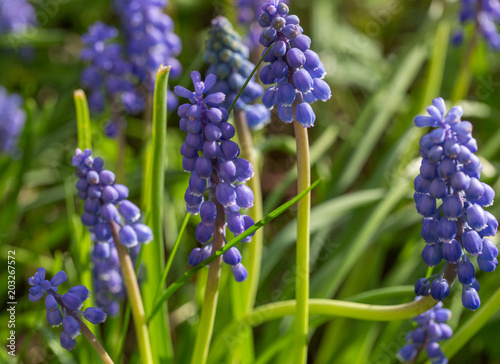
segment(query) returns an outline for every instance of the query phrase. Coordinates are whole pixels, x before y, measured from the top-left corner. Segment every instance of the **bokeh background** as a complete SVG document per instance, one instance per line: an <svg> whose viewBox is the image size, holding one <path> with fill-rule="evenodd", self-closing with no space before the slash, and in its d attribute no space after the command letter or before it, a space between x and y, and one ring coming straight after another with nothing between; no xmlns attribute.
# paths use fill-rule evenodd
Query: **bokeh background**
<svg viewBox="0 0 500 364"><path fill-rule="evenodd" d="M404 303L413 300L412 284L427 271L420 256L424 243L420 236L420 219L414 207L412 180L418 174L419 138L425 132L414 127L412 120L438 95L450 101L473 27L466 27L464 44L455 46L450 39L459 26L459 1L363 0L291 0L291 12L299 15L305 34L309 35L326 68L334 97L327 103L315 103L316 123L310 134L313 179L325 179L313 192L312 226L311 297L347 299L380 304ZM73 90L81 87L80 74L84 66L80 60L81 36L97 19L117 26L119 22L110 0L33 0L40 26L23 37L0 36L0 85L23 96L28 119L16 153L0 155L0 252L4 263L9 250L16 250L17 356L13 362L4 349L0 353L0 363L96 363L89 344L80 337L75 351L67 352L59 346L59 331L46 324L44 304L27 301L27 280L40 265L46 267L50 276L62 268L68 272L70 285L80 284L82 273L74 233L78 222L73 170L69 162L77 143ZM375 323L311 316L310 363L393 363L412 322ZM500 57L481 38L469 59L470 87L459 103L464 107L464 119L473 122L483 168L482 179L500 193L500 86ZM257 304L294 298L296 211L293 207L265 227L265 242ZM270 125L254 134L256 147L261 156L265 214L295 195L295 147L292 126L283 124L274 114ZM184 68L184 77L170 84L189 85L191 69L206 70L202 54L210 20L217 15L226 15L243 35L249 29L237 24L238 7L229 1L170 0L166 11L175 22L175 30L184 44L179 60ZM185 214L184 192L190 175L183 172L179 150L185 134L178 128L179 117L172 112L168 119L168 139L165 190L165 243L169 254ZM201 288L205 272L201 272L168 301L177 363L189 362L202 303ZM289 363L293 338L293 319L289 317L254 328L256 363ZM228 266L224 266L210 363L227 363L234 344L247 339L243 334L227 337L219 334L233 319L231 312L237 301ZM130 187L132 200L141 206L141 197L144 120L140 116L127 118L124 182ZM500 363L498 313L451 359L451 363ZM108 168L113 169L118 159L117 141L107 138L102 130L110 115L93 113L93 155L103 157ZM187 256L197 243L193 231L200 218L192 216L168 280L172 281L188 269ZM112 353L119 346L123 311L98 329L99 338ZM454 311L450 326L455 330L475 315L461 306L460 290L455 286L444 304ZM485 303L500 284L499 273L479 274L481 300ZM125 363L137 363L133 331L130 327L121 356ZM385 287L397 287L392 294L365 298L359 293ZM0 316L0 337L6 339L8 315L3 306ZM7 283L0 285L0 297L7 297ZM0 282L6 282L7 269L0 270ZM500 217L499 204L488 209Z"/></svg>

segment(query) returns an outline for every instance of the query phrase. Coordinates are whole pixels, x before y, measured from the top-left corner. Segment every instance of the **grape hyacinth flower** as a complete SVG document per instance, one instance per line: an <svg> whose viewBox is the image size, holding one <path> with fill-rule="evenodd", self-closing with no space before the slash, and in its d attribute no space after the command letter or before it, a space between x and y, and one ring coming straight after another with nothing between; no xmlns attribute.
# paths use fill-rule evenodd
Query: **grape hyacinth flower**
<svg viewBox="0 0 500 364"><path fill-rule="evenodd" d="M457 265L458 280L463 284L462 302L465 307L474 310L481 306L478 294L479 284L475 278L475 270L470 258L477 256L477 263L480 269L489 273L496 270L498 249L488 237L496 235L498 220L483 208L492 205L495 193L489 185L479 180L482 168L479 158L474 154L477 150L477 142L472 136L472 124L467 121L461 121L462 108L458 106L451 108L447 114L443 98L436 98L427 109L430 116L417 116L414 120L416 127L433 127L432 131L422 137L420 142L422 159L419 173L414 182L415 192L414 197L417 211L423 217L421 234L426 243L422 253L423 261L430 267L437 266L444 259L447 264ZM421 278L415 285L415 294L426 295L430 292L434 299L443 300L450 292L449 283L441 276L430 283L430 279Z"/></svg>
<svg viewBox="0 0 500 364"><path fill-rule="evenodd" d="M121 126L125 121L123 112L132 115L141 112L145 106L144 98L134 85L137 81L132 72L132 64L124 58L122 47L116 41L118 30L101 22L97 22L88 28L88 33L82 36L82 40L85 46L81 54L81 59L89 63L83 71L81 77L82 84L90 90L89 101L90 108L97 112L104 111L107 100L111 105L112 117L105 130L108 137L116 137Z"/></svg>
<svg viewBox="0 0 500 364"><path fill-rule="evenodd" d="M439 341L446 340L452 336L453 330L445 322L451 318L451 311L442 307L442 302L438 302L435 307L414 318L416 324L416 328L408 333L406 338L407 344L400 349L397 354L397 358L402 362L414 362L420 352L425 348L428 357L432 364L446 364L448 361L440 347Z"/></svg>
<svg viewBox="0 0 500 364"><path fill-rule="evenodd" d="M234 100L253 70L255 65L248 60L249 54L248 48L242 44L240 35L234 29L232 25L227 18L219 16L212 20L206 43L207 49L204 56L206 62L210 64L206 74L213 74L217 76L218 80L209 93L222 92L226 95L226 99L221 106L228 110ZM244 110L246 114L246 118L248 125L251 129L260 129L270 122L270 111L260 103L251 104L263 95L263 88L252 79L247 85L242 94L235 104L235 110Z"/></svg>
<svg viewBox="0 0 500 364"><path fill-rule="evenodd" d="M83 312L81 309L84 301L89 298L90 292L85 286L79 285L72 287L63 295L57 294L58 286L67 280L67 274L63 271L58 272L50 281L46 279L46 272L45 268L38 268L34 276L29 278L28 282L31 286L28 297L31 302L36 302L44 297L47 311L46 316L47 322L54 327L58 326L62 324L63 330L61 334L60 343L63 348L69 351L75 348L76 342L76 337L80 335L81 327L85 325L81 318L82 317L93 324L97 324L105 322L107 315L102 309L94 307L86 308Z"/></svg>
<svg viewBox="0 0 500 364"><path fill-rule="evenodd" d="M0 86L0 152L12 152L15 148L19 137L23 131L26 119L26 115L22 108L23 101L20 95L14 94L9 95L7 91L4 87Z"/></svg>
<svg viewBox="0 0 500 364"><path fill-rule="evenodd" d="M153 91L157 71L161 64L171 65L170 79L177 79L182 74L182 66L176 58L182 50L182 44L180 39L174 32L174 24L172 19L162 11L167 5L167 0L115 0L115 7L121 19L122 25L126 38L126 53L133 65L133 71L148 90ZM177 100L174 94L168 89L167 101L169 110L174 110L177 106Z"/></svg>
<svg viewBox="0 0 500 364"><path fill-rule="evenodd" d="M137 206L128 200L128 188L124 185L115 183L115 176L113 172L104 169L104 161L100 158L92 158L90 148L83 151L76 149L75 155L71 161L76 170L75 174L79 179L76 184L79 196L84 202L84 211L81 218L83 225L87 226L95 238L96 243L109 243L112 236L109 222L115 222L120 226L119 235L121 244L128 248L132 248L143 243L148 243L154 239L150 228L140 222L141 212Z"/></svg>
<svg viewBox="0 0 500 364"><path fill-rule="evenodd" d="M25 32L28 28L36 25L36 15L33 7L27 0L18 0L14 1L10 0L0 0L0 34L9 33L20 33Z"/></svg>
<svg viewBox="0 0 500 364"><path fill-rule="evenodd" d="M498 1L482 0L461 0L460 18L460 22L464 25L469 22L475 23L476 25L492 48L495 50L500 50L500 35L498 27L498 23L500 22L500 4ZM455 43L461 43L463 36L463 27L456 32L453 39Z"/></svg>
<svg viewBox="0 0 500 364"><path fill-rule="evenodd" d="M260 37L260 43L266 47L263 54L268 52L264 59L269 64L263 67L260 73L260 79L264 85L273 85L265 91L262 100L263 104L270 109L277 105L278 116L283 122L290 123L295 119L305 127L313 127L315 119L315 115L310 104L318 100L325 101L331 99L331 91L329 86L323 79L326 74L325 68L318 55L310 49L311 39L304 34L298 17L289 13L289 8L285 3L278 0L268 0L267 4L262 7L263 12L258 21L264 29Z"/></svg>
<svg viewBox="0 0 500 364"><path fill-rule="evenodd" d="M226 109L220 107L226 97L221 91L203 96L216 84L216 75L208 74L203 82L199 72L193 71L191 76L195 89L194 93L181 86L176 86L173 91L180 97L187 98L191 102L179 106L177 114L181 117L180 128L187 133L185 142L181 148L184 170L191 173L189 184L185 194L185 199L188 212L195 214L199 213L202 220L196 228L196 239L205 246L193 250L189 257L189 264L193 266L198 264L211 254L214 225L218 216L217 205L222 205L225 213L225 219L228 229L237 236L254 224L253 220L248 216L240 214L240 208L247 209L253 206L253 194L251 189L242 183L253 177L253 166L246 160L238 157L240 152L238 145L231 140L235 133L234 127L227 122L228 116ZM236 281L244 281L248 274L245 268L241 263L241 254L235 246L222 255L225 263L232 266L232 272ZM208 191L208 199L205 200L205 191ZM251 241L247 237L244 241Z"/></svg>

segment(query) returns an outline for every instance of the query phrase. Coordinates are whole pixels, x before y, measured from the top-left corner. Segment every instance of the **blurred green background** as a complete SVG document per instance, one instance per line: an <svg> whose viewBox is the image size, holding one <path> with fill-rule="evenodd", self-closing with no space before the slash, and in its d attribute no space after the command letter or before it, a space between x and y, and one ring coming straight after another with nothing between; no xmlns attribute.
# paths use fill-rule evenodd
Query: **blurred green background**
<svg viewBox="0 0 500 364"><path fill-rule="evenodd" d="M328 103L314 103L317 120L310 132L313 181L320 176L325 179L313 193L311 252L311 297L349 299L363 291L385 287L404 286L396 294L364 301L379 304L393 304L413 301L412 284L427 271L420 256L424 243L420 237L420 219L413 204L412 180L418 174L419 138L424 133L413 126L413 118L438 95L450 102L467 45L451 46L450 36L458 27L458 1L291 0L291 12L299 15L305 34L309 35L326 68L334 96ZM73 90L80 87L79 79L83 64L79 61L80 35L97 19L117 26L118 20L109 0L40 0L33 3L40 20L40 28L28 38L19 37L13 47L7 37L0 38L0 85L25 97L28 121L20 143L23 153L13 158L0 155L0 238L2 261L6 261L8 250L16 250L17 307L16 326L18 363L92 363L91 346L81 337L74 352L67 352L59 346L60 329L53 329L46 323L44 304L27 301L27 280L40 265L46 267L50 276L59 270L67 270L70 285L81 284L73 230L73 214L78 208L70 159L77 142ZM393 363L412 322L374 323L311 316L310 363ZM483 169L482 180L499 192L500 144L500 58L481 40L472 55L469 69L472 79L468 92L460 97L465 119L473 123ZM266 227L261 277L256 305L294 298L296 211L292 208ZM255 134L255 144L262 157L262 181L265 214L295 194L295 147L292 126L283 124L274 114L270 125ZM236 6L228 1L171 0L167 11L173 18L184 46L180 58L186 76L193 69L205 70L200 55L211 18L221 14L236 20ZM185 134L178 127L178 117L174 112L168 119L168 142L165 190L165 238L168 254L175 240L185 213L183 197L189 175L183 172L179 150ZM169 299L171 327L177 363L187 363L190 357L202 303L203 271ZM254 328L255 357L241 362L286 363L290 360L293 318L289 317ZM210 363L229 363L233 346L247 339L244 335L221 336L222 329L231 322L233 282L228 267L224 265ZM449 362L453 363L500 363L500 317L497 313ZM132 200L140 205L143 150L142 136L143 120L129 117L127 131L126 170L124 182L130 187ZM117 163L117 144L102 134L107 115L93 115L93 155L103 157L109 170ZM188 270L187 255L197 245L193 231L200 218L192 216L170 275L169 282ZM451 326L455 330L475 314L462 308L459 287L443 303L453 311ZM106 348L113 352L120 337L121 317L111 318L97 330ZM498 273L478 274L481 301L485 303L500 284ZM132 327L124 349L124 362L137 363ZM8 316L3 306L0 318L0 337L6 339ZM0 352L0 362L10 362L5 350ZM0 270L0 282L6 282L7 268ZM498 217L500 208L497 204L488 210ZM6 297L7 285L0 285L0 297ZM188 77L172 83L188 86ZM466 28L466 43L472 29Z"/></svg>

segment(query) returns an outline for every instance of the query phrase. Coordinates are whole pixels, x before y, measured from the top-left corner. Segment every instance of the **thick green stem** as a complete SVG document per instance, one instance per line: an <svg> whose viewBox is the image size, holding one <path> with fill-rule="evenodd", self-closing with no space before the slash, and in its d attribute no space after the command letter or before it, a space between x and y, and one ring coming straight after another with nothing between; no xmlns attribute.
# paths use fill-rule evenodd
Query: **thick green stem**
<svg viewBox="0 0 500 364"><path fill-rule="evenodd" d="M122 273L128 299L132 312L133 319L136 331L136 335L141 359L141 363L148 364L153 364L153 358L144 308L137 279L132 261L126 247L121 244L119 237L119 225L115 222L109 222L114 242L118 252Z"/></svg>
<svg viewBox="0 0 500 364"><path fill-rule="evenodd" d="M234 114L234 118L238 139L240 143L241 153L241 157L246 159L252 164L254 171L254 177L246 183L252 189L254 196L254 205L249 211L248 215L256 222L262 219L262 195L257 154L253 145L253 139L246 120L246 115L244 110L235 110ZM248 250L248 261L247 266L249 275L246 281L242 283L245 288L245 297L246 307L244 312L249 312L254 306L260 273L263 241L263 230L258 230L254 236Z"/></svg>
<svg viewBox="0 0 500 364"><path fill-rule="evenodd" d="M192 357L191 364L205 364L207 361L210 343L212 336L218 298L218 292L221 269L222 256L219 256L211 262L209 268L201 317ZM217 218L214 225L214 233L212 251L216 251L223 247L224 243L225 223L225 215L224 208L217 200L214 195L214 201L217 207Z"/></svg>
<svg viewBox="0 0 500 364"><path fill-rule="evenodd" d="M307 340L309 307L308 303L309 297L309 264L310 216L311 198L309 192L298 202L296 264L296 304L294 359L294 363L306 363L307 357ZM309 188L310 184L310 167L309 148L307 128L305 128L294 119L294 128L297 150L297 188L299 193Z"/></svg>

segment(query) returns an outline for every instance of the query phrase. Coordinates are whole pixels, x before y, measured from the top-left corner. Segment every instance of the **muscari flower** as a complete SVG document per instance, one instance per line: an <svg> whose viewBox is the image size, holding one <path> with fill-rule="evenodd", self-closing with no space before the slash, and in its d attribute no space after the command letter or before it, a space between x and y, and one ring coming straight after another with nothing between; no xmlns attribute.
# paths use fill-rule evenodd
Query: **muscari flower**
<svg viewBox="0 0 500 364"><path fill-rule="evenodd" d="M500 2L493 0L461 0L460 18L460 22L464 24L471 22L475 23L487 41L494 50L500 50L500 35L498 29L498 24L500 20ZM454 41L459 44L463 38L463 29L459 29L454 36Z"/></svg>
<svg viewBox="0 0 500 364"><path fill-rule="evenodd" d="M182 47L181 39L174 33L174 21L162 11L167 5L167 0L115 0L115 6L121 19L122 25L126 38L126 52L133 65L133 71L147 88L152 92L158 68L163 64L171 65L170 78L175 79L181 75L182 67L179 61L175 58L180 54ZM167 104L170 110L177 108L177 100L174 94L168 90Z"/></svg>
<svg viewBox="0 0 500 364"><path fill-rule="evenodd" d="M19 137L23 130L26 119L26 115L22 108L23 100L18 94L8 94L7 90L4 87L0 86L0 152L12 152L15 148Z"/></svg>
<svg viewBox="0 0 500 364"><path fill-rule="evenodd" d="M267 4L262 7L263 12L258 21L264 29L260 37L260 43L266 47L263 54L269 50L264 60L270 63L261 69L260 78L264 85L273 85L265 91L262 100L263 104L270 109L277 105L278 115L282 121L289 123L295 119L306 128L314 125L315 115L310 104L318 100L325 101L330 100L331 92L329 85L323 79L326 74L324 66L317 53L310 49L311 39L304 34L298 17L289 13L289 8L285 3L278 0L268 0Z"/></svg>
<svg viewBox="0 0 500 364"><path fill-rule="evenodd" d="M207 47L204 57L206 62L210 64L206 74L215 74L218 80L208 93L222 92L226 95L226 99L221 105L228 110L235 98L254 68L256 66L248 60L249 52L247 47L242 44L240 35L235 31L227 18L219 16L212 20L206 43ZM247 85L242 94L235 104L235 109L245 110L247 122L251 129L260 129L270 122L270 111L260 103L251 104L263 95L263 88L252 79Z"/></svg>
<svg viewBox="0 0 500 364"><path fill-rule="evenodd" d="M453 332L451 328L445 322L451 318L451 311L442 307L442 302L439 302L435 307L414 318L416 325L415 329L409 332L406 337L407 344L400 349L397 354L397 358L402 362L409 362L414 360L418 353L425 348L426 353L432 364L446 364L448 361L440 347L439 341L448 339L452 336Z"/></svg>
<svg viewBox="0 0 500 364"><path fill-rule="evenodd" d="M447 114L443 98L436 98L427 109L430 116L417 116L414 120L416 127L429 127L436 128L422 137L420 143L422 160L419 174L414 181L415 192L414 197L418 213L423 216L421 234L426 243L422 253L423 260L430 267L437 266L444 259L449 264L457 264L458 279L462 285L462 302L465 307L474 310L481 306L478 294L479 284L475 278L475 269L471 261L472 257L477 256L477 263L480 269L486 272L494 271L498 263L497 259L498 249L488 237L496 234L498 223L495 217L482 208L492 205L495 193L491 187L480 180L482 166L478 157L474 154L477 150L477 142L472 136L472 124L467 121L461 121L462 108L458 106L451 108ZM442 300L449 294L450 288L446 280L441 276L430 283L430 279L421 278L415 285L415 294L424 295L430 293L437 300Z"/></svg>
<svg viewBox="0 0 500 364"><path fill-rule="evenodd" d="M5 33L20 33L25 32L28 28L36 25L37 23L34 8L25 0L18 0L14 1L10 0L0 0L0 34Z"/></svg>
<svg viewBox="0 0 500 364"><path fill-rule="evenodd" d="M111 104L112 117L105 130L108 137L115 137L120 127L125 121L123 112L132 115L141 112L145 106L144 97L135 86L136 78L132 72L132 64L125 59L121 45L116 42L118 30L101 22L97 22L88 28L88 33L82 36L82 40L85 46L81 53L81 59L89 63L81 75L82 84L90 90L89 105L92 110L99 112L104 110L107 101Z"/></svg>
<svg viewBox="0 0 500 364"><path fill-rule="evenodd" d="M196 239L204 246L191 251L188 261L193 267L212 254L212 240L215 222L217 218L217 206L214 201L223 206L228 229L237 236L254 224L253 220L248 216L240 214L240 208L247 209L253 206L253 194L251 189L242 183L253 177L253 166L246 160L239 157L240 150L237 144L231 140L235 134L235 128L227 122L229 113L220 105L224 102L225 96L221 91L203 96L216 84L216 75L208 74L203 82L199 72L194 71L190 74L196 91L192 92L181 86L176 86L173 91L180 97L187 98L191 102L179 106L177 114L181 117L180 128L187 133L185 142L181 148L184 170L191 173L189 184L185 194L185 199L188 212L195 214L200 214L201 220L196 229ZM247 276L247 271L241 263L241 254L235 246L222 255L225 263L232 266L232 272L236 281L244 281ZM208 192L208 199L205 201L205 192ZM248 237L244 241L248 242L252 239Z"/></svg>
<svg viewBox="0 0 500 364"><path fill-rule="evenodd" d="M61 334L60 343L63 348L69 351L75 347L76 343L76 337L80 335L81 325L85 325L81 318L82 317L93 324L97 324L105 322L107 315L102 309L95 307L90 307L81 311L84 302L88 299L90 292L85 286L79 285L72 287L63 295L57 294L58 286L67 280L67 274L63 271L58 272L50 281L46 279L46 272L45 268L38 268L34 276L27 279L30 286L28 298L31 302L36 302L44 297L47 311L46 316L47 322L54 327L58 326L62 324L63 330Z"/></svg>

